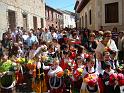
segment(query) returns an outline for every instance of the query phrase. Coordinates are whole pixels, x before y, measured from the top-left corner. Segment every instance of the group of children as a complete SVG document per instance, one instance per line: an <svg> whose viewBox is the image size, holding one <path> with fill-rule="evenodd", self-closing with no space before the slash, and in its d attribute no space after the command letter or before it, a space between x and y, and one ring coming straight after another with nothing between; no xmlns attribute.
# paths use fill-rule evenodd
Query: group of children
<svg viewBox="0 0 124 93"><path fill-rule="evenodd" d="M27 62L22 63L18 62L17 61L18 57L20 57L18 53L14 53L17 55L14 55L10 58L9 59L16 63L18 67L18 71L16 70L15 72L17 85L22 85L23 83L27 83L32 89L32 91L39 93L47 92L54 93L120 93L120 88L124 83L124 66L119 66L121 65L115 57L116 55L115 51L111 50L107 48L104 48L102 56L103 56L102 61L99 60L95 52L95 48L98 46L89 48L89 43L88 45L88 49L85 45L83 46L82 46L80 41L81 41L76 32L74 32L71 39L63 36L63 39L60 40L60 43L55 39L52 40L52 42L47 43L43 41L40 41L39 46L37 43L33 43L31 49L27 51L29 52L27 56L25 58ZM0 59L4 62L4 57ZM0 74L2 76L3 74L4 73ZM93 33L91 33L92 37ZM19 47L17 46L15 45L15 47ZM93 42L95 41L90 41ZM17 78L18 75L18 80Z"/></svg>

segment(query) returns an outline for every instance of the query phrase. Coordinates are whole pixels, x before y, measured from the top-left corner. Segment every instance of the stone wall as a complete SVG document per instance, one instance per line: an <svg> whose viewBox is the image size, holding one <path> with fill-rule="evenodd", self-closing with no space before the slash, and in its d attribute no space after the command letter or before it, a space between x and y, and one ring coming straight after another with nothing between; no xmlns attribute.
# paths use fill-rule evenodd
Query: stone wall
<svg viewBox="0 0 124 93"><path fill-rule="evenodd" d="M86 21L84 21L87 20L87 28L94 29L95 29L96 21L95 22L96 16L96 9L95 5L96 1L95 3L96 0L90 0L88 4L84 7L80 14L81 22L81 27L86 27ZM89 10L91 10L91 19L92 23L90 25L89 20ZM83 22L82 19L82 15L83 17ZM87 19L86 19L86 15L87 15Z"/></svg>
<svg viewBox="0 0 124 93"><path fill-rule="evenodd" d="M37 27L40 28L41 26L41 18L43 18L44 19L44 23L45 25L45 3L40 0L1 0L0 3L0 21L1 19L0 26L0 38L1 40L2 33L6 31L9 26L8 17L8 10L10 10L15 11L16 23L16 27L18 26L23 27L23 18L22 14L26 14L27 16L27 28L28 30L32 28L34 28L33 25L33 16L36 16L37 18Z"/></svg>
<svg viewBox="0 0 124 93"><path fill-rule="evenodd" d="M86 21L85 13L87 16L87 28L91 29L92 30L99 30L100 26L102 26L106 29L105 30L109 29L110 31L115 25L118 29L118 31L124 31L124 17L123 19L124 13L124 0L90 0L88 3L83 9L80 13L81 25L81 27L86 27L86 23L85 19ZM119 22L117 23L105 23L105 4L109 3L113 3L114 2L119 2ZM89 10L91 10L92 16L91 14L92 18L91 16L92 22L92 24L89 24ZM83 17L83 22L82 19L82 15Z"/></svg>
<svg viewBox="0 0 124 93"><path fill-rule="evenodd" d="M58 11L48 6L47 5L45 9L46 17L46 26L47 28L52 27L57 28L55 29L60 29L62 25L62 21L61 23L62 19L62 13L61 13ZM48 15L49 15L49 16L48 17Z"/></svg>

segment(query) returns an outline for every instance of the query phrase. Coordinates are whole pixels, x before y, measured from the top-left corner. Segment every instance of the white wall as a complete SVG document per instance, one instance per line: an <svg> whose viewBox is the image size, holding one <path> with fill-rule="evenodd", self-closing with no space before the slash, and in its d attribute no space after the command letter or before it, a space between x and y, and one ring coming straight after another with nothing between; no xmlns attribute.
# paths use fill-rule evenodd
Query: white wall
<svg viewBox="0 0 124 93"><path fill-rule="evenodd" d="M64 28L69 26L69 28L72 27L70 28L75 28L76 26L75 20L75 16L74 16L67 14L63 14L64 22Z"/></svg>

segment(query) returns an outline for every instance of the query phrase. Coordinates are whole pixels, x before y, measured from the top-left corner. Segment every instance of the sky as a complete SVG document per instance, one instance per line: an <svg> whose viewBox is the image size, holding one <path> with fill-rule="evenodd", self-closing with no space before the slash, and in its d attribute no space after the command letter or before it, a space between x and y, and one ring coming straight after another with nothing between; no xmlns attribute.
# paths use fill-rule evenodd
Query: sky
<svg viewBox="0 0 124 93"><path fill-rule="evenodd" d="M66 10L74 12L75 1L77 0L45 0L46 4L52 7L53 8L57 9L60 8L58 9Z"/></svg>

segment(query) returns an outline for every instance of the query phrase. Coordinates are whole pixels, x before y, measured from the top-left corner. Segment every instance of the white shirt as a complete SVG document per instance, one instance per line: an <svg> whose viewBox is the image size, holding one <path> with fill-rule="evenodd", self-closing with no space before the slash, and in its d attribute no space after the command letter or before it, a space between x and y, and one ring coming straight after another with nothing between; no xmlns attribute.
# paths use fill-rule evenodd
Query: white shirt
<svg viewBox="0 0 124 93"><path fill-rule="evenodd" d="M105 49L105 46L100 42L99 42L97 47L95 51L98 52L100 52L102 55ZM109 47L111 50L118 51L117 47L114 41L114 40L111 39L109 42L111 43L106 47Z"/></svg>
<svg viewBox="0 0 124 93"><path fill-rule="evenodd" d="M49 72L48 70L48 75L53 77L53 75L54 77L56 73L64 70L59 66L56 66L58 67L54 70L53 70L50 68Z"/></svg>
<svg viewBox="0 0 124 93"><path fill-rule="evenodd" d="M51 32L49 32L45 33L47 32L43 32L41 36L41 39L44 41L48 42L52 41L52 37Z"/></svg>
<svg viewBox="0 0 124 93"><path fill-rule="evenodd" d="M23 40L26 41L29 36L25 34L23 35L22 36Z"/></svg>

